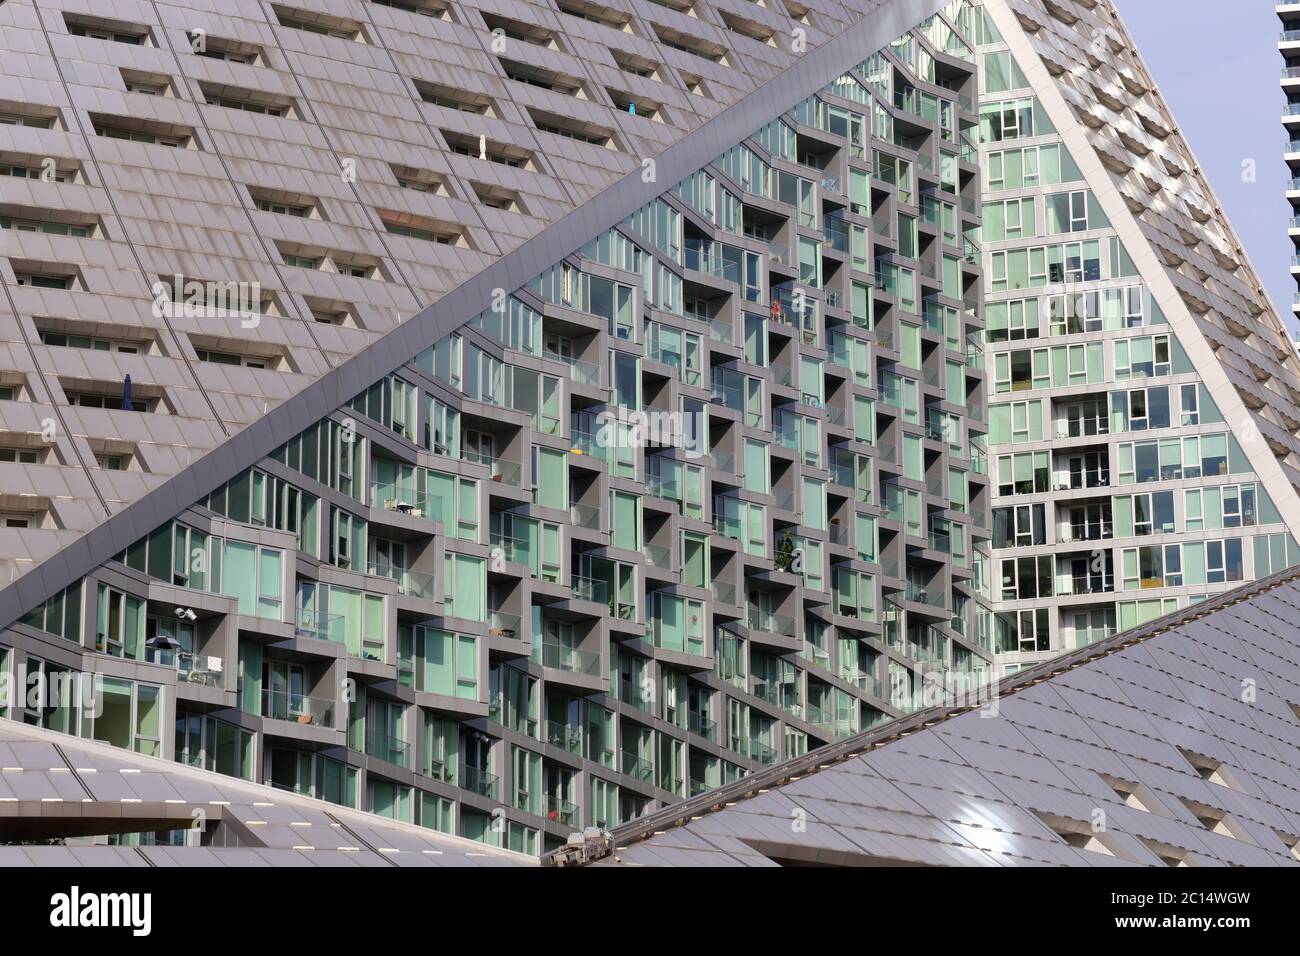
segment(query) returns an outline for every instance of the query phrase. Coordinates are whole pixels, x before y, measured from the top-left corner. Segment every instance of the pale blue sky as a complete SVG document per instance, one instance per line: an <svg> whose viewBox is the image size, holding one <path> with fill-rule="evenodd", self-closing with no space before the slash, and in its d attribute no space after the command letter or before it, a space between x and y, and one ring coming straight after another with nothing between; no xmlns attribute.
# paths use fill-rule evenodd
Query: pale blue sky
<svg viewBox="0 0 1300 956"><path fill-rule="evenodd" d="M1288 271L1292 248L1285 231L1290 208L1283 194L1289 173L1282 157L1286 137L1280 120L1285 99L1278 85L1283 61L1276 47L1281 24L1268 0L1115 0L1118 9L1211 185L1221 201L1252 262L1285 322L1292 328L1290 305L1297 289ZM1243 181L1243 161L1255 160L1255 182Z"/></svg>

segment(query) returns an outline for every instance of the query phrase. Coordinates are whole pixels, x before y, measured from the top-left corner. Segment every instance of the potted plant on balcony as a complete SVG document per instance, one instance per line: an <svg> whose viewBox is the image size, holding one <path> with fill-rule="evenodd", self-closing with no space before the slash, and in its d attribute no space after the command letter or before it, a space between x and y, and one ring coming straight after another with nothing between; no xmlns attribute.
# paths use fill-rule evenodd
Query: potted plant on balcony
<svg viewBox="0 0 1300 956"><path fill-rule="evenodd" d="M790 568L795 548L793 536L790 531L786 531L777 548L774 558L775 568L780 571L785 571Z"/></svg>

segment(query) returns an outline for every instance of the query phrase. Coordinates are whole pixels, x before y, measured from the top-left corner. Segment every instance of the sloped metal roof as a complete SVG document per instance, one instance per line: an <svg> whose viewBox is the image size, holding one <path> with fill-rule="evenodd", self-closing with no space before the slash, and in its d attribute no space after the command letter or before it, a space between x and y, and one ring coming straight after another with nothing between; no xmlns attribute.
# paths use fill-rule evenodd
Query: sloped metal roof
<svg viewBox="0 0 1300 956"><path fill-rule="evenodd" d="M198 810L231 834L220 838L229 845L184 847L62 846L22 845L0 846L0 866L108 866L112 865L209 866L532 866L535 858L273 788L4 719L0 724L0 832L7 840L42 825L48 833L148 832L163 818L187 827Z"/></svg>
<svg viewBox="0 0 1300 956"><path fill-rule="evenodd" d="M613 851L594 865L653 866L761 866L783 863L850 865L1300 866L1300 576L1300 569L1291 569L1003 680L983 705L938 706L776 767L613 832Z"/></svg>

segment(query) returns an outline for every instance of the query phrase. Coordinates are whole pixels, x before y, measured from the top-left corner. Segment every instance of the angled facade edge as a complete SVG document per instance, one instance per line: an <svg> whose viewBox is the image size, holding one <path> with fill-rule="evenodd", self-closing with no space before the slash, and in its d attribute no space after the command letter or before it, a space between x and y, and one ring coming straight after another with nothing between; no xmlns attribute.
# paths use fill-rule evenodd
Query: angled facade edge
<svg viewBox="0 0 1300 956"><path fill-rule="evenodd" d="M536 261L556 262L663 192L663 183L674 184L715 159L729 144L740 142L862 60L865 52L878 50L945 6L943 0L892 0L867 12L857 22L654 157L655 176L645 182L640 166L367 347L334 368L144 496L0 590L0 627L8 626L30 609L105 563L139 537L273 451L282 442L343 405L362 388L397 369L414 356L413 341L429 345L456 330L489 307L493 288L512 290L525 285L537 272ZM183 485L195 493L182 502L176 492Z"/></svg>

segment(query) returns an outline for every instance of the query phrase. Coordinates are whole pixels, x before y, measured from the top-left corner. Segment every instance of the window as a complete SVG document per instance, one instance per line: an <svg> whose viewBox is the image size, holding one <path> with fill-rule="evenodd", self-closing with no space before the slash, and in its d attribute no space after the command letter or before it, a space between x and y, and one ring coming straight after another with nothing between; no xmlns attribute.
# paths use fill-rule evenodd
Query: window
<svg viewBox="0 0 1300 956"><path fill-rule="evenodd" d="M1051 597L1053 592L1053 558L1049 555L1044 556L1003 559L1001 563L1001 599L1006 600L1022 600Z"/></svg>
<svg viewBox="0 0 1300 956"><path fill-rule="evenodd" d="M65 168L53 167L47 172L46 168L25 165L20 163L0 163L0 176L38 180L47 180L60 183L66 182L75 175L75 171Z"/></svg>
<svg viewBox="0 0 1300 956"><path fill-rule="evenodd" d="M298 11L287 7L275 5L273 10L281 26L310 33L352 41L364 40L364 35L360 24L354 21L313 12Z"/></svg>
<svg viewBox="0 0 1300 956"><path fill-rule="evenodd" d="M63 17L69 34L76 36L138 46L151 44L150 30L145 26L64 12Z"/></svg>
<svg viewBox="0 0 1300 956"><path fill-rule="evenodd" d="M995 548L1013 547L1027 547L1046 544L1045 506L1040 504L998 508L994 510L994 540L993 544Z"/></svg>
<svg viewBox="0 0 1300 956"><path fill-rule="evenodd" d="M444 608L448 616L480 621L486 620L486 562L480 558L448 552L444 556Z"/></svg>
<svg viewBox="0 0 1300 956"><path fill-rule="evenodd" d="M200 82L199 86L208 104L241 111L268 115L277 117L294 116L294 102L287 98L254 90L239 88L225 84L217 85Z"/></svg>
<svg viewBox="0 0 1300 956"><path fill-rule="evenodd" d="M10 229L15 231L82 238L92 237L97 231L97 224L88 222L74 223L43 219L23 218L8 216L0 216L0 229Z"/></svg>
<svg viewBox="0 0 1300 956"><path fill-rule="evenodd" d="M111 116L92 113L90 117L95 134L103 137L148 144L160 145L175 148L187 148L193 140L193 131L189 128L128 117Z"/></svg>
<svg viewBox="0 0 1300 956"><path fill-rule="evenodd" d="M54 129L57 112L47 107L28 107L17 109L11 107L8 111L0 111L0 125L23 126L32 128L49 129Z"/></svg>
<svg viewBox="0 0 1300 956"><path fill-rule="evenodd" d="M244 64L260 64L263 60L261 49L255 45L210 35L205 32L191 31L188 35L193 53L209 58Z"/></svg>
<svg viewBox="0 0 1300 956"><path fill-rule="evenodd" d="M143 661L145 649L145 601L101 583L98 587L95 649L105 654Z"/></svg>

